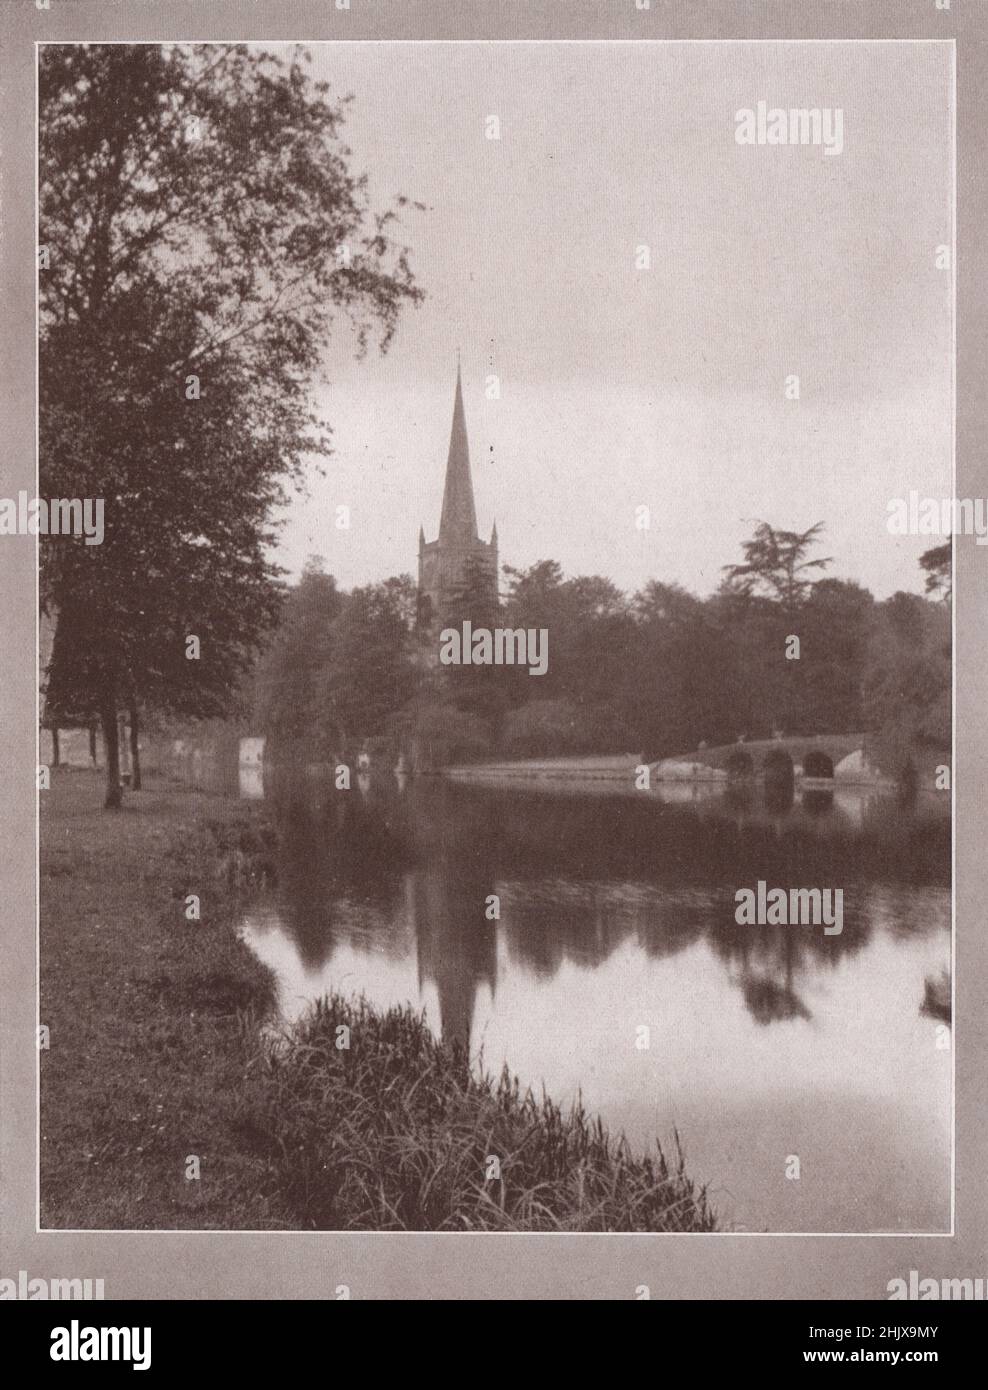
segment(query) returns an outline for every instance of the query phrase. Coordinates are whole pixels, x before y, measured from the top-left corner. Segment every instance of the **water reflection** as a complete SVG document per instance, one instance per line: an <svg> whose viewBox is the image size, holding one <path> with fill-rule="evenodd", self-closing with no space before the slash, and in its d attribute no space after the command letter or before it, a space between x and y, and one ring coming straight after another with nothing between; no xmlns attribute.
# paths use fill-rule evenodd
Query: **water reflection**
<svg viewBox="0 0 988 1390"><path fill-rule="evenodd" d="M362 991L374 1002L423 1004L435 1029L496 1069L504 1058L530 1085L542 1084L562 1102L576 1095L639 1143L683 1131L692 1172L710 1183L720 1210L735 1227L782 1230L941 1230L949 1225L949 1053L935 1047L934 1018L917 1010L926 979L948 968L950 828L940 800L920 801L910 812L878 795L821 790L671 787L657 795L608 797L572 788L562 795L468 786L431 779L368 778L360 790L338 791L328 775L295 774L268 782L284 830L279 890L244 922L244 938L277 972L282 1013L292 1019L327 989ZM821 927L737 927L734 890L760 880L779 885L843 887L844 925L840 936L825 936ZM784 1162L799 1153L804 1177L787 1183ZM484 914L492 894L500 901L498 921ZM649 1029L649 1048L635 1046L641 1025Z"/></svg>
<svg viewBox="0 0 988 1390"><path fill-rule="evenodd" d="M263 771L261 766L241 761L238 766L238 786L240 799L259 800L264 798Z"/></svg>

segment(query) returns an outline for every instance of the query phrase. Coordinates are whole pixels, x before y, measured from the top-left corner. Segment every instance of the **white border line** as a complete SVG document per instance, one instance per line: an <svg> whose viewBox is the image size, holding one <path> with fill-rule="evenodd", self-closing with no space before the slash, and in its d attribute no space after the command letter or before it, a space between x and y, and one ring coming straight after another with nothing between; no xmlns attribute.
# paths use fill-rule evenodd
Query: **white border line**
<svg viewBox="0 0 988 1390"><path fill-rule="evenodd" d="M36 921L35 948L36 986L35 1072L36 1088L36 1160L35 1164L36 1194L36 1233L40 1228L41 1101L40 996L41 965L40 960L40 791L38 787L37 769L41 760L40 633L40 535L36 534L34 567L35 595L35 658L33 679L35 688L35 895ZM40 190L39 171L40 159L39 46L36 42L34 72L34 169L35 177L34 200L34 246L33 250L35 286L34 326L35 330L35 381L34 424L35 444L34 491L36 498L40 493L40 273L38 261L38 248L40 241Z"/></svg>
<svg viewBox="0 0 988 1390"><path fill-rule="evenodd" d="M957 669L956 533L951 533L952 610L951 615L951 991L951 1105L950 1230L945 1232L853 1231L808 1232L804 1231L629 1232L531 1231L488 1232L261 1229L215 1228L44 1228L40 1226L40 1050L36 1044L36 1192L35 1235L207 1236L228 1235L288 1237L377 1237L454 1236L483 1240L492 1234L559 1238L597 1236L698 1239L748 1238L775 1239L951 1239L955 1237L956 1181L956 748L957 730L956 707ZM35 496L40 486L39 274L37 251L39 232L39 50L44 47L91 43L100 46L179 44L245 44L255 47L301 44L316 47L359 45L570 45L694 45L757 44L903 45L916 44L950 45L951 55L952 205L951 209L952 305L951 405L952 427L952 494L956 496L957 391L956 386L957 294L957 157L956 38L872 38L811 39L779 38L666 39L646 38L628 39L282 39L65 39L35 42L35 450ZM36 790L36 1016L40 1025L40 792ZM40 599L39 538L35 539L35 609ZM40 676L40 611L36 612L35 669ZM36 765L40 760L40 719L36 718Z"/></svg>
<svg viewBox="0 0 988 1390"><path fill-rule="evenodd" d="M957 869L956 865L957 679L957 529L952 527L951 539L951 739L950 779L951 793L951 1050L952 1057L951 1094L950 1235L954 1237L956 1226L956 1162L957 1032L956 983L957 977L956 912ZM952 463L952 496L957 497L957 156L957 124L956 41L951 39L952 168L952 199L950 249L952 272L951 303L952 335L951 369Z"/></svg>

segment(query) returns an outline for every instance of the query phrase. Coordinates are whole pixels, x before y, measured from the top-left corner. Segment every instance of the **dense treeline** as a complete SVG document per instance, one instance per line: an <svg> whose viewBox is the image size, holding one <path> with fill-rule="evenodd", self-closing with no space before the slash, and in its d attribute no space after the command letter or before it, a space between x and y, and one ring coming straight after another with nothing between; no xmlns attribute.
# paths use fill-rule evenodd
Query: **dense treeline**
<svg viewBox="0 0 988 1390"><path fill-rule="evenodd" d="M499 624L514 628L545 628L549 635L548 671L533 677L525 667L438 665L438 631L415 626L415 585L407 575L343 593L317 561L310 564L285 604L281 624L257 671L255 716L276 750L297 749L310 758L331 759L378 747L432 762L500 754L516 756L633 750L653 759L744 737L870 731L891 755L920 744L943 747L950 735L950 653L949 556L922 557L932 598L901 592L880 603L863 586L822 574L830 561L811 556L821 528L783 533L762 522L713 596L701 599L679 586L652 581L630 597L601 575L567 577L551 559L521 570L505 566ZM442 622L491 621L483 600L483 577L466 575Z"/></svg>

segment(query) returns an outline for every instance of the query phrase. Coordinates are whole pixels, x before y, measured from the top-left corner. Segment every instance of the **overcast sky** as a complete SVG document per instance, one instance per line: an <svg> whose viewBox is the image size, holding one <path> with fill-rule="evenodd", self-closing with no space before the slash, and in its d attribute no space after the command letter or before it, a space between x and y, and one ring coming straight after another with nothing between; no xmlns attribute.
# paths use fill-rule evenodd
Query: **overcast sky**
<svg viewBox="0 0 988 1390"><path fill-rule="evenodd" d="M885 527L890 498L951 494L952 275L935 267L935 247L952 239L952 119L949 45L929 43L560 43L315 45L311 72L353 97L344 135L379 204L401 192L428 205L405 216L404 231L426 303L405 314L390 353L356 362L342 324L326 350L327 379L318 401L336 433L328 477L289 510L278 559L296 574L309 553L320 553L344 587L415 569L419 522L431 540L437 531L459 346L479 520L485 537L496 513L502 560L517 566L555 557L567 573L602 573L630 591L652 576L709 594L758 518L799 530L823 519L834 574L863 582L879 596L923 586L917 560L930 537L892 537ZM820 147L742 146L735 142L735 112L763 100L771 106L842 108L845 150L830 157ZM339 503L353 510L349 532L333 526ZM651 529L635 530L635 507L651 509ZM800 401L784 398L789 374L800 377ZM651 269L635 269L636 247L650 247ZM500 400L484 396L488 373L500 377ZM485 139L486 118L499 117L501 140Z"/></svg>

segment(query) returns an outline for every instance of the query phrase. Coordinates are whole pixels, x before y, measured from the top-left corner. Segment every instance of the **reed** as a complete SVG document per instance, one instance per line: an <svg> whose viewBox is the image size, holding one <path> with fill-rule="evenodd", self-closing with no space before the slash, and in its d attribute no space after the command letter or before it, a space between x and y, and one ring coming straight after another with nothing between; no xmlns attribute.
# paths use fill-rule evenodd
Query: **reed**
<svg viewBox="0 0 988 1390"><path fill-rule="evenodd" d="M322 1001L308 1019L259 1056L240 1120L252 1144L264 1147L280 1199L296 1212L302 1225L316 1229L709 1232L717 1227L705 1193L687 1174L677 1133L675 1161L669 1161L658 1142L652 1154L634 1154L623 1136L615 1137L577 1101L565 1110L547 1096L524 1088L506 1068L496 1077L469 1063L461 1048L436 1040L422 1014L406 1006L377 1012L364 1000L335 995ZM339 1047L343 1028L349 1030L349 1047Z"/></svg>

